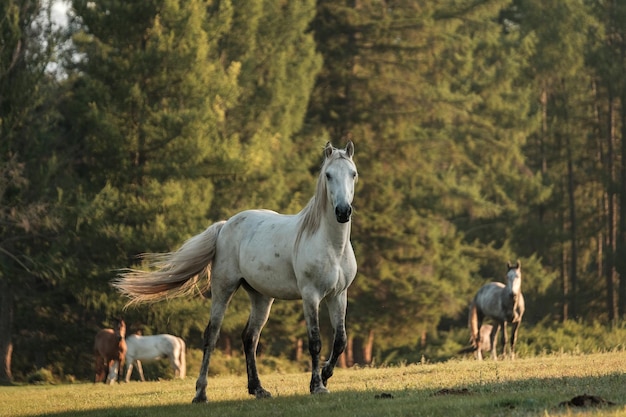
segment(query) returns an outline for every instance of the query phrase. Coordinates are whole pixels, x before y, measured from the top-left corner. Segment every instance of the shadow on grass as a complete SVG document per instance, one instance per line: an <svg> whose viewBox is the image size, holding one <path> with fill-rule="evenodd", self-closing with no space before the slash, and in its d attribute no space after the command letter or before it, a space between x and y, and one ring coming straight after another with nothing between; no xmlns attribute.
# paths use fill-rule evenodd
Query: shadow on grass
<svg viewBox="0 0 626 417"><path fill-rule="evenodd" d="M178 404L156 406L103 408L84 411L70 411L44 415L55 417L109 416L114 417L178 417L213 416L226 417L252 416L256 417L283 416L363 417L372 416L441 416L451 417L509 415L519 416L532 415L571 415L572 409L583 409L576 405L573 399L584 395L599 401L590 400L585 404L581 404L587 411L591 410L617 414L626 412L626 373L618 373L596 377L532 378L528 380L481 383L465 386L453 386L436 389L421 389L409 388L400 390L380 391L374 389L354 391L337 391L327 395L291 395L262 400L247 399L223 401L213 397L208 404Z"/></svg>

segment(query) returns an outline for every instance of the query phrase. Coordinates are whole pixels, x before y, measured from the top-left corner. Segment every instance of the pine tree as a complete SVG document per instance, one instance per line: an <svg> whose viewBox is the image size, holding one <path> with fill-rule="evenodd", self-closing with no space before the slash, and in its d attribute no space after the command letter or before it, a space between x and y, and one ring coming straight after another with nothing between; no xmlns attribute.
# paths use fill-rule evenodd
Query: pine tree
<svg viewBox="0 0 626 417"><path fill-rule="evenodd" d="M0 117L0 358L0 383L11 382L13 349L16 328L22 329L22 335L34 329L27 322L21 321L24 312L31 313L46 301L46 292L37 293L36 289L43 290L53 286L59 273L51 268L51 242L59 225L57 189L54 182L60 161L54 151L49 125L54 123L56 113L50 87L54 82L45 69L52 61L57 38L47 17L48 8L41 2L4 1L0 6Z"/></svg>
<svg viewBox="0 0 626 417"><path fill-rule="evenodd" d="M498 16L509 3L504 1L425 3L395 2L392 8L376 2L319 2L314 28L325 62L308 116L336 135L351 135L356 142L363 183L356 196L353 238L359 262L359 275L351 293L352 324L366 345L376 338L380 347L422 342L444 317L463 315L474 284L493 277L478 275L504 264L511 248L505 236L514 229L507 222L520 216L520 201L540 198L542 188L535 176L528 175L521 149L527 129L528 91L518 83L523 55L518 57L517 40L507 35ZM482 222L481 233L476 233L473 228Z"/></svg>
<svg viewBox="0 0 626 417"><path fill-rule="evenodd" d="M114 275L109 271L133 266L137 253L173 250L188 237L197 233L209 224L214 181L240 164L238 157L232 155L230 138L223 135L226 114L235 102L240 91L237 82L239 63L222 66L217 56L216 39L211 39L206 31L206 10L204 2L166 0L131 3L74 1L78 30L73 39L79 60L69 66L73 95L65 107L75 145L79 150L79 159L75 168L82 181L81 192L76 199L77 214L73 257L81 266L84 286L77 295L82 305L90 312L90 326L97 325L119 312L124 301L107 285ZM145 323L149 314L145 309L128 314ZM204 309L201 298L187 302ZM199 328L198 319L186 326ZM188 333L188 328L178 328L177 333ZM222 2L227 14L228 2Z"/></svg>

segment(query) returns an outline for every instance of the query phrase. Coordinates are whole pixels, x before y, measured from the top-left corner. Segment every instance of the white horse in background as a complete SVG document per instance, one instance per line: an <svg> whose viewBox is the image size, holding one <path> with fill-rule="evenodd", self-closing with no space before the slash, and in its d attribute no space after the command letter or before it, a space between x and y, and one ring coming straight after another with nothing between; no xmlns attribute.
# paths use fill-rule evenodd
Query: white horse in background
<svg viewBox="0 0 626 417"><path fill-rule="evenodd" d="M209 289L211 293L211 308L210 319L205 331L203 356L193 403L207 403L206 390L210 359L218 338L226 310L235 292L241 287L247 292L251 303L251 312L242 335L248 375L248 393L258 398L271 397L270 393L262 387L257 371L256 352L261 331L267 321L275 298L287 300L302 299L308 337L308 349L311 356L311 369L310 390L312 394L328 392L326 385L347 342L345 323L347 304L347 291L357 273L357 264L350 240L352 204L358 173L353 159L354 149L353 142L349 141L344 149L336 149L329 142L324 149L324 160L313 197L297 215L285 215L267 210L246 210L234 215L228 220L215 223L199 234L190 238L176 252L144 255L153 267L151 271L130 270L120 276L113 284L119 291L131 298L131 302L153 302ZM319 318L319 307L324 300L327 307L334 333L334 338L327 361L323 364L320 357L322 345Z"/></svg>
<svg viewBox="0 0 626 417"><path fill-rule="evenodd" d="M135 364L139 373L141 381L145 381L141 361L150 361L167 358L174 370L175 377L184 379L186 375L186 358L185 354L186 346L184 340L178 337L168 334L164 334L145 336L138 334L134 334L126 337L127 350L126 355L127 369L125 381L129 383L133 368Z"/></svg>

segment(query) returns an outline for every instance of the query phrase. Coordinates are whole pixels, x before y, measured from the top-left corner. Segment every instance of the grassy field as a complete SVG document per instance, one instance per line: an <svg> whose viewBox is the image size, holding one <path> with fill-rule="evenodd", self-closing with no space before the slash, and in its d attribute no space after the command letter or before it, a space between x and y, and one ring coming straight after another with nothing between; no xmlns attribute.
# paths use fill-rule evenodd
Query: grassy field
<svg viewBox="0 0 626 417"><path fill-rule="evenodd" d="M272 392L273 399L256 400L246 394L246 376L222 376L209 379L209 405L190 404L194 394L195 378L191 376L184 380L108 385L87 383L56 385L0 387L0 417L10 417L43 415L65 417L90 416L148 416L152 417L215 416L322 416L326 417L437 416L453 417L484 416L626 416L626 351L588 355L558 355L501 362L461 360L435 364L416 364L387 368L339 369L329 383L330 395L308 395L309 374L305 373L287 374L274 373L261 376L265 388ZM564 406L560 404L584 394L616 404L588 407Z"/></svg>

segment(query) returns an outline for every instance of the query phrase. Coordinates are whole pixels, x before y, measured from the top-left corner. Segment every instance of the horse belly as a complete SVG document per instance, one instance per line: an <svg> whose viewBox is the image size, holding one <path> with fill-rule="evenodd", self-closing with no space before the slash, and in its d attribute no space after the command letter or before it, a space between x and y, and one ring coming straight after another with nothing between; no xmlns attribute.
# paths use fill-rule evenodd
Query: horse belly
<svg viewBox="0 0 626 417"><path fill-rule="evenodd" d="M224 239L224 250L218 253L221 261L226 262L233 258L228 254L234 254L238 262L238 269L241 276L250 287L263 294L277 299L297 299L301 298L292 264L293 248L296 232L296 220L294 216L279 215L273 212L258 210L254 210L241 213L233 217L225 226L220 235L220 240Z"/></svg>
<svg viewBox="0 0 626 417"><path fill-rule="evenodd" d="M244 280L250 287L263 294L277 299L292 300L301 298L293 268L290 263L273 260L269 257L256 256L255 258L243 259L240 262L241 269Z"/></svg>
<svg viewBox="0 0 626 417"><path fill-rule="evenodd" d="M136 360L147 361L151 361L161 359L163 356L162 350L155 344L148 344L138 345L134 346L133 353L132 357Z"/></svg>

